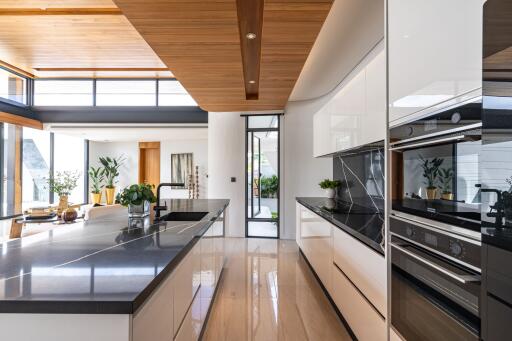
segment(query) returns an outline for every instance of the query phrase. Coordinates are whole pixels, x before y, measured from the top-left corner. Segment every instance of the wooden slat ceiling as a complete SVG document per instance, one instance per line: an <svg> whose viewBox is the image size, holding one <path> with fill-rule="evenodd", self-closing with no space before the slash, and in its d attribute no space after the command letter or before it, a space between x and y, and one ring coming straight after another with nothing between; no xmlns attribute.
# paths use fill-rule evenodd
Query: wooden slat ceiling
<svg viewBox="0 0 512 341"><path fill-rule="evenodd" d="M101 77L105 76L140 77L171 77L171 73L165 65L111 0L55 0L51 1L29 0L0 0L0 25L6 29L0 30L0 60L40 77Z"/></svg>
<svg viewBox="0 0 512 341"><path fill-rule="evenodd" d="M282 110L285 105L319 31L329 11L332 1L328 0L266 0L264 5L259 87L259 95L257 100L246 100L237 15L237 0L114 0L123 13L204 110L211 111L237 111Z"/></svg>

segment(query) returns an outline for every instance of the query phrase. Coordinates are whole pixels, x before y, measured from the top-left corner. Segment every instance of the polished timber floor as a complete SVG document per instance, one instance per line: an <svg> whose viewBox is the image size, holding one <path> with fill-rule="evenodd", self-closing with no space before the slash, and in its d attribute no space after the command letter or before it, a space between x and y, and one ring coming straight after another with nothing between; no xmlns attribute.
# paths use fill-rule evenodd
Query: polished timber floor
<svg viewBox="0 0 512 341"><path fill-rule="evenodd" d="M226 242L227 263L205 331L203 340L352 340L337 316L302 256L300 256L297 244L293 241L265 239L242 239L228 238Z"/></svg>

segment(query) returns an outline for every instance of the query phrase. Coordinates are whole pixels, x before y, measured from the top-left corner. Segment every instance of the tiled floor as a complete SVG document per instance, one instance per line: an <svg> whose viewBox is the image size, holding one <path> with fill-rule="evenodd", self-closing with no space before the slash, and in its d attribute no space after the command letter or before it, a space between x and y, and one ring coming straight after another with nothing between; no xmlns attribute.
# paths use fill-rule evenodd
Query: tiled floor
<svg viewBox="0 0 512 341"><path fill-rule="evenodd" d="M227 264L205 331L203 340L322 340L350 340L350 337L334 311L307 265L299 254L295 241L264 239L226 239Z"/></svg>

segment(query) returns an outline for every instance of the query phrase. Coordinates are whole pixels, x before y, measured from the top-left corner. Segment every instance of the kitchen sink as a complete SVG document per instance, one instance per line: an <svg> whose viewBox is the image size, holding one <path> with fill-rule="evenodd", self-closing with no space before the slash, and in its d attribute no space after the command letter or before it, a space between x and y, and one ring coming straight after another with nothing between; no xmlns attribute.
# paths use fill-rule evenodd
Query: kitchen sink
<svg viewBox="0 0 512 341"><path fill-rule="evenodd" d="M207 212L172 212L163 216L158 220L162 221L199 221L209 213Z"/></svg>

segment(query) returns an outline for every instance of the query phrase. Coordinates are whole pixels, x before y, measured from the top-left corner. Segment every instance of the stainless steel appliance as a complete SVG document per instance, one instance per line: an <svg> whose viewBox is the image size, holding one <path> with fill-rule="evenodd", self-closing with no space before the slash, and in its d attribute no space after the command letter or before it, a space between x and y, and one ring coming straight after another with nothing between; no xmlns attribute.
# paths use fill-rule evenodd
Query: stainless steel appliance
<svg viewBox="0 0 512 341"><path fill-rule="evenodd" d="M392 327L407 340L479 340L480 330L479 305L480 297L480 242L422 222L391 215L390 220L392 273L391 278L391 302L392 306L391 321Z"/></svg>
<svg viewBox="0 0 512 341"><path fill-rule="evenodd" d="M479 158L481 146L481 97L470 101L392 129L390 131L390 141L392 173L392 210L395 215L405 217L421 217L426 223L457 229L460 234L479 239L480 231L480 215Z"/></svg>

